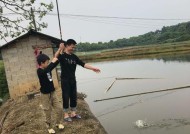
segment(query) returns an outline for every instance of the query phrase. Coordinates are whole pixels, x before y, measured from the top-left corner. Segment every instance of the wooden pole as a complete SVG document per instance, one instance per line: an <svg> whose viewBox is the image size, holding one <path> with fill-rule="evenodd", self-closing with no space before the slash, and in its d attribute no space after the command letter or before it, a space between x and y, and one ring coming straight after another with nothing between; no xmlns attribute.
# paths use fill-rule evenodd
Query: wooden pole
<svg viewBox="0 0 190 134"><path fill-rule="evenodd" d="M133 94L122 96L115 97L102 99L96 100L93 101L95 102L104 101L109 100L122 98L126 97L130 97L139 95L150 94L159 92L163 92L177 90L181 89L190 88L190 84L189 86L178 87L174 88L166 89L154 91L145 92Z"/></svg>
<svg viewBox="0 0 190 134"><path fill-rule="evenodd" d="M62 41L62 33L60 20L59 9L58 4L58 0L56 0L57 9L58 19L60 32L60 37Z"/></svg>
<svg viewBox="0 0 190 134"><path fill-rule="evenodd" d="M115 78L115 79L112 84L107 88L109 89L106 89L105 93L107 93L111 88L117 80L130 80L143 79L162 79L160 78Z"/></svg>
<svg viewBox="0 0 190 134"><path fill-rule="evenodd" d="M116 78L116 80L127 80L140 79L162 79L160 78Z"/></svg>
<svg viewBox="0 0 190 134"><path fill-rule="evenodd" d="M116 79L115 79L105 92L106 94L108 92L116 81Z"/></svg>
<svg viewBox="0 0 190 134"><path fill-rule="evenodd" d="M35 19L34 13L32 8L31 6L31 10L32 22L34 26L35 31L37 31L37 29Z"/></svg>

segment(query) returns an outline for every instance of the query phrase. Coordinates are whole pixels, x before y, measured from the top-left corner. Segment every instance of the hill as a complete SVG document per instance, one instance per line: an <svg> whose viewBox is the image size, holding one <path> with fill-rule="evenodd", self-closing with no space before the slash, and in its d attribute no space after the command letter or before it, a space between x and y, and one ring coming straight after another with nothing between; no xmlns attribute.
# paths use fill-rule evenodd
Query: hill
<svg viewBox="0 0 190 134"><path fill-rule="evenodd" d="M183 22L185 23L180 23L176 25L164 27L160 30L157 30L153 32L149 32L145 34L137 36L138 37L132 37L127 39L125 38L116 40L116 41L111 40L111 41L103 43L103 42L94 43L90 43L86 42L87 43L81 43L77 46L77 50L81 52L93 51L100 50L116 48L119 48L131 46L140 46L154 44L172 43L177 42L185 41L190 40L190 22Z"/></svg>

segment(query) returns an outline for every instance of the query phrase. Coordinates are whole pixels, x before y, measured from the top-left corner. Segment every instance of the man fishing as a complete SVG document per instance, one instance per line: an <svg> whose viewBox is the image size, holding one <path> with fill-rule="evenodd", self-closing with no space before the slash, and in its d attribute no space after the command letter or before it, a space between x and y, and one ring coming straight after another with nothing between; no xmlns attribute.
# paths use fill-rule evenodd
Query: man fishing
<svg viewBox="0 0 190 134"><path fill-rule="evenodd" d="M68 39L64 45L65 47L64 51L65 52L61 53L61 49L56 52L55 57L57 57L60 63L61 67L61 78L62 96L63 102L64 116L64 120L67 122L71 122L73 118L78 119L79 119L82 117L78 114L76 114L77 100L77 89L75 71L76 73L76 66L79 65L85 68L93 71L97 73L100 73L100 69L93 67L88 64L85 63L76 56L73 52L75 50L76 46L76 41L72 39ZM69 107L71 111L71 115L69 115ZM63 43L61 44L60 45L60 49L61 47L62 44L63 46Z"/></svg>

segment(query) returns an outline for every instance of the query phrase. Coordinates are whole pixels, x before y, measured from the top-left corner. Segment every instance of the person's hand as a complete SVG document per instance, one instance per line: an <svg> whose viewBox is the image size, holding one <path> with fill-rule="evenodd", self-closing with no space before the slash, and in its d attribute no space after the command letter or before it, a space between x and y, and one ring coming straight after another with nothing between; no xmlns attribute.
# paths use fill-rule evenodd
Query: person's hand
<svg viewBox="0 0 190 134"><path fill-rule="evenodd" d="M53 58L52 61L54 64L58 59L57 58Z"/></svg>
<svg viewBox="0 0 190 134"><path fill-rule="evenodd" d="M65 48L64 43L60 43L59 49L62 50L66 49Z"/></svg>
<svg viewBox="0 0 190 134"><path fill-rule="evenodd" d="M101 72L100 69L96 68L93 68L92 70L97 73L100 73Z"/></svg>

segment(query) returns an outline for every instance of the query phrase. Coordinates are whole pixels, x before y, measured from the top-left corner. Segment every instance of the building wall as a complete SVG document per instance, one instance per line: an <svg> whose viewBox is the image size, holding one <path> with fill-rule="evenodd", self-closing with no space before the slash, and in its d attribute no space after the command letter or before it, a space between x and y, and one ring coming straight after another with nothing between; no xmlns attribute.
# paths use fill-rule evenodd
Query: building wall
<svg viewBox="0 0 190 134"><path fill-rule="evenodd" d="M51 41L47 39L32 35L31 35L26 38L20 40L1 49L7 79L9 90L9 91L11 98L15 98L23 95L33 93L39 91L40 86L39 83L36 71L36 58L34 54L34 50L32 46L39 45L43 46L51 45ZM51 48L41 49L43 53L48 55L51 59L53 56L53 49ZM59 87L56 70L54 69L52 72L55 88Z"/></svg>

